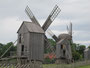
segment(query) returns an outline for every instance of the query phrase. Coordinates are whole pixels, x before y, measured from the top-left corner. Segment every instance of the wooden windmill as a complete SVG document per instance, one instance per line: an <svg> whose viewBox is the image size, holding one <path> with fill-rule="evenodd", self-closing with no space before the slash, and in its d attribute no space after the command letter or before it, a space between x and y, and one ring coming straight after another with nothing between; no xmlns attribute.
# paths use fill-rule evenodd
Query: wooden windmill
<svg viewBox="0 0 90 68"><path fill-rule="evenodd" d="M48 17L43 26L41 26L30 9L28 6L26 7L25 11L28 16L31 20L33 22L30 22L24 21L19 29L17 33L18 33L18 37L19 41L18 39L17 53L18 57L25 57L30 61L38 61L42 62L43 61L44 53L44 47L49 45L46 44L48 43L49 44L48 40L45 34L46 29L47 30L51 23L52 23L59 13L61 11L59 7L56 5Z"/></svg>
<svg viewBox="0 0 90 68"><path fill-rule="evenodd" d="M70 63L72 59L71 46L70 40L71 42L72 40L72 23L70 23L70 27L68 29L68 34L61 34L57 37L50 29L48 32L56 42L57 43L56 46L56 63Z"/></svg>

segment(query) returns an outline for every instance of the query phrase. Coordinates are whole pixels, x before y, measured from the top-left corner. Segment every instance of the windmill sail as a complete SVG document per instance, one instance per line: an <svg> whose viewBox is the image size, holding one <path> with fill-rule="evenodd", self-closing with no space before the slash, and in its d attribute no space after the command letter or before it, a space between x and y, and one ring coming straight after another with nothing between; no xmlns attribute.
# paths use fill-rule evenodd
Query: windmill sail
<svg viewBox="0 0 90 68"><path fill-rule="evenodd" d="M57 36L49 29L48 28L47 32L57 43L58 39Z"/></svg>
<svg viewBox="0 0 90 68"><path fill-rule="evenodd" d="M46 43L45 48L47 49L51 49L49 50L53 53L55 53L55 50L47 38L48 37L45 37L45 41Z"/></svg>
<svg viewBox="0 0 90 68"><path fill-rule="evenodd" d="M40 25L32 12L28 6L25 8L25 11L27 15L31 20L32 22L40 26Z"/></svg>
<svg viewBox="0 0 90 68"><path fill-rule="evenodd" d="M42 27L44 31L46 31L50 25L52 23L59 13L61 11L59 7L56 5L50 14Z"/></svg>

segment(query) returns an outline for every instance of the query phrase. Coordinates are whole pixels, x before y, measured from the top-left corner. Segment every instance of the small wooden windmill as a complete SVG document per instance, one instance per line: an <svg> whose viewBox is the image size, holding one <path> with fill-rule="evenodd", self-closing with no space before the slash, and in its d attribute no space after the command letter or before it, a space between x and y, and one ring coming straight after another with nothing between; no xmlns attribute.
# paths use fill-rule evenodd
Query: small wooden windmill
<svg viewBox="0 0 90 68"><path fill-rule="evenodd" d="M28 16L31 20L33 22L30 22L24 21L19 29L17 33L18 33L18 37L19 41L18 39L17 53L18 57L24 58L25 57L30 61L38 61L42 62L43 61L44 53L44 47L49 45L46 44L48 43L49 44L48 40L45 34L46 29L47 30L51 23L52 23L59 13L61 11L59 7L56 5L48 17L43 26L40 26L39 22L37 20L32 12L28 6L26 7L25 11Z"/></svg>
<svg viewBox="0 0 90 68"><path fill-rule="evenodd" d="M56 46L56 63L70 63L72 59L71 46L70 41L72 41L72 23L70 23L70 27L68 29L68 34L61 34L57 37L50 29L48 32L56 42L57 43Z"/></svg>

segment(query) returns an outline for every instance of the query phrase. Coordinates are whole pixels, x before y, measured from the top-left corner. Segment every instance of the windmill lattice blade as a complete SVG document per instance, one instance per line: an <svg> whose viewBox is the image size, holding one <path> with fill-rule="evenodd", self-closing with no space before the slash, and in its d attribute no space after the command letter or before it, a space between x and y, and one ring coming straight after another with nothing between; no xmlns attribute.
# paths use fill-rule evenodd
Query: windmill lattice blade
<svg viewBox="0 0 90 68"><path fill-rule="evenodd" d="M54 20L60 12L61 11L59 7L56 5L52 11L50 15L51 16L51 20L54 21Z"/></svg>
<svg viewBox="0 0 90 68"><path fill-rule="evenodd" d="M48 28L47 32L57 43L58 39L57 36L49 29Z"/></svg>
<svg viewBox="0 0 90 68"><path fill-rule="evenodd" d="M45 32L47 29L57 16L60 12L61 11L59 7L56 5L50 14L42 27L44 30Z"/></svg>
<svg viewBox="0 0 90 68"><path fill-rule="evenodd" d="M40 25L32 12L28 6L25 8L25 11L27 15L31 20L32 22L40 26Z"/></svg>
<svg viewBox="0 0 90 68"><path fill-rule="evenodd" d="M49 29L48 28L47 33L51 36L53 36L55 34Z"/></svg>
<svg viewBox="0 0 90 68"><path fill-rule="evenodd" d="M51 54L52 53L55 53L55 49L54 49L46 36L45 35L45 40L47 44L45 45L46 47L46 49L50 49Z"/></svg>

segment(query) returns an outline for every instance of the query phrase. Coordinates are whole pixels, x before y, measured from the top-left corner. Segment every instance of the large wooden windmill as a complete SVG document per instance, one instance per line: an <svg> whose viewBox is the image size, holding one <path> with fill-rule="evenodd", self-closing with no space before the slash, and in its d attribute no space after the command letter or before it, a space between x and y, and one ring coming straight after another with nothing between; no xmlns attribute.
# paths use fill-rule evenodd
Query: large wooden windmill
<svg viewBox="0 0 90 68"><path fill-rule="evenodd" d="M47 30L51 23L52 23L59 13L61 11L59 7L56 5L48 17L43 26L41 26L37 20L28 6L26 7L25 11L28 16L31 20L33 22L30 22L24 21L19 29L17 33L18 33L18 37L19 41L18 39L17 53L18 57L24 58L24 57L28 59L30 61L38 61L42 62L43 61L44 51L44 47L49 45L46 44L48 43L49 44L48 40L45 34L46 29Z"/></svg>
<svg viewBox="0 0 90 68"><path fill-rule="evenodd" d="M70 23L70 27L68 28L67 26L68 34L63 33L65 34L61 34L57 37L51 30L48 30L48 32L56 42L56 63L70 63L72 59L71 45L72 37L72 23Z"/></svg>

